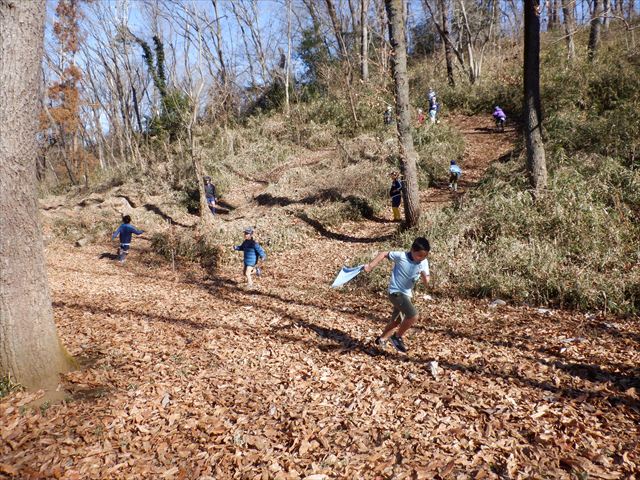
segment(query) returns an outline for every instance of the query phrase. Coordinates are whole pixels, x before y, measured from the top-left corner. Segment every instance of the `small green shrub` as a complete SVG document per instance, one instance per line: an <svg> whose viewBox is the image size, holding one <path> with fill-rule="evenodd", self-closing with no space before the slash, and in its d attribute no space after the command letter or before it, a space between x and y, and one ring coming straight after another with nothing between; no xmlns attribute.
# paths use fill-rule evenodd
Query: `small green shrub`
<svg viewBox="0 0 640 480"><path fill-rule="evenodd" d="M20 384L14 381L11 377L11 375L7 375L0 377L0 398L4 397L15 391L21 391L25 388Z"/></svg>

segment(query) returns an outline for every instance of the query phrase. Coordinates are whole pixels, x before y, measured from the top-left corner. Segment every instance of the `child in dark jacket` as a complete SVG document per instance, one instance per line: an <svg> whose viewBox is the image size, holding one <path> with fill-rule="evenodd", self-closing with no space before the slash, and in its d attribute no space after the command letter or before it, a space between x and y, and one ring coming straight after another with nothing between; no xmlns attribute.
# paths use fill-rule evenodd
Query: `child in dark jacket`
<svg viewBox="0 0 640 480"><path fill-rule="evenodd" d="M215 186L211 182L211 176L204 176L204 188L206 200L211 213L215 215L216 211L216 190Z"/></svg>
<svg viewBox="0 0 640 480"><path fill-rule="evenodd" d="M391 201L392 210L393 216L393 221L401 221L402 219L400 211L400 207L402 199L402 183L399 177L399 172L392 172L391 175L392 182L389 193Z"/></svg>
<svg viewBox="0 0 640 480"><path fill-rule="evenodd" d="M239 251L243 251L244 255L243 262L244 267L243 272L247 280L248 287L253 287L252 275L255 271L259 277L260 273L260 268L258 265L258 259L262 263L266 258L266 254L263 248L253 238L254 229L248 226L244 231L244 240L242 244L238 246L234 246L234 250Z"/></svg>
<svg viewBox="0 0 640 480"><path fill-rule="evenodd" d="M135 228L135 227L131 225L131 217L128 215L124 215L122 219L122 223L112 235L112 240L119 236L120 238L120 245L118 249L118 259L122 265L125 261L128 252L133 234L142 235L144 232Z"/></svg>

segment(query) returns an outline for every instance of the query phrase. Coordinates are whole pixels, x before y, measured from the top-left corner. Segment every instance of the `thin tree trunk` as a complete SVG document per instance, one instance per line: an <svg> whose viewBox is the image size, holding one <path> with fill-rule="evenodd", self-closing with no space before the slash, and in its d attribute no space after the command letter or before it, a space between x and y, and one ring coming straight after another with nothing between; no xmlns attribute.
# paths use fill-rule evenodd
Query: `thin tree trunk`
<svg viewBox="0 0 640 480"><path fill-rule="evenodd" d="M601 10L602 0L594 0L594 6L592 15L590 33L587 51L588 51L588 59L592 62L595 57L600 41L601 17Z"/></svg>
<svg viewBox="0 0 640 480"><path fill-rule="evenodd" d="M41 64L43 52L45 2L0 2L0 107L0 222L2 229L0 236L0 352L0 376L10 375L12 379L30 388L55 388L59 381L58 374L70 370L73 362L61 345L56 330L48 285L36 191L36 140Z"/></svg>
<svg viewBox="0 0 640 480"><path fill-rule="evenodd" d="M396 97L396 108L397 126L400 150L401 166L405 182L403 192L405 219L406 226L410 228L418 225L420 217L419 190L417 175L417 155L414 148L410 127L409 85L407 71L407 56L405 39L403 15L403 0L385 0L389 24L390 41L393 49L392 64Z"/></svg>
<svg viewBox="0 0 640 480"><path fill-rule="evenodd" d="M131 90L132 88L132 95L134 107L134 111L136 116L137 124L141 135L143 132L143 128L142 126L138 100L137 96L137 92L134 86L132 84Z"/></svg>
<svg viewBox="0 0 640 480"><path fill-rule="evenodd" d="M368 57L369 56L368 49L368 12L369 0L361 0L361 19L360 23L361 33L361 77L364 82L367 82L369 78Z"/></svg>
<svg viewBox="0 0 640 480"><path fill-rule="evenodd" d="M573 0L562 0L562 7L564 22L565 39L567 46L567 54L569 62L573 62L575 59L575 47L574 40L575 24L574 5Z"/></svg>
<svg viewBox="0 0 640 480"><path fill-rule="evenodd" d="M524 131L527 154L527 168L531 186L536 197L540 196L547 185L547 175L545 153L542 135L542 121L539 79L540 25L540 19L539 15L540 7L539 0L524 0L524 27L525 31L524 60L524 107L525 127Z"/></svg>
<svg viewBox="0 0 640 480"><path fill-rule="evenodd" d="M211 0L214 8L215 22L216 50L220 64L221 83L222 83L224 89L226 89L227 79L227 72L223 53L220 18L218 11L218 0Z"/></svg>
<svg viewBox="0 0 640 480"><path fill-rule="evenodd" d="M439 0L439 6L441 11L442 21L440 32L444 47L448 82L450 86L455 86L454 70L453 63L453 50L450 38L450 30L449 7L447 0Z"/></svg>
<svg viewBox="0 0 640 480"><path fill-rule="evenodd" d="M334 31L337 40L341 55L345 59L347 59L348 53L344 39L342 33L341 25L338 19L336 11L334 6L332 0L325 0Z"/></svg>
<svg viewBox="0 0 640 480"><path fill-rule="evenodd" d="M289 93L290 85L290 74L291 52L291 27L292 5L292 0L287 0L287 51L285 71L285 113L288 118L290 114L290 97Z"/></svg>
<svg viewBox="0 0 640 480"><path fill-rule="evenodd" d="M603 9L602 26L606 32L607 29L608 31L611 12L611 1L609 0L603 0Z"/></svg>
<svg viewBox="0 0 640 480"><path fill-rule="evenodd" d="M547 2L548 12L548 30L551 31L557 30L559 26L558 4L558 0L550 0Z"/></svg>

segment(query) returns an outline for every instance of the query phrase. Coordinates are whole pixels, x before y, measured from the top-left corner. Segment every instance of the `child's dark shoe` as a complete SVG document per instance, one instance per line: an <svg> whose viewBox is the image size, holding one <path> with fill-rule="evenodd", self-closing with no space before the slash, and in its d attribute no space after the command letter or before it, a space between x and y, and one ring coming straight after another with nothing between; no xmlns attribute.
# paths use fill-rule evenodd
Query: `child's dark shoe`
<svg viewBox="0 0 640 480"><path fill-rule="evenodd" d="M383 349L386 347L388 340L383 338L379 336L374 340L375 345Z"/></svg>
<svg viewBox="0 0 640 480"><path fill-rule="evenodd" d="M408 350L403 341L401 337L399 337L395 334L393 334L390 338L391 342L396 349L397 350L402 353L406 353Z"/></svg>

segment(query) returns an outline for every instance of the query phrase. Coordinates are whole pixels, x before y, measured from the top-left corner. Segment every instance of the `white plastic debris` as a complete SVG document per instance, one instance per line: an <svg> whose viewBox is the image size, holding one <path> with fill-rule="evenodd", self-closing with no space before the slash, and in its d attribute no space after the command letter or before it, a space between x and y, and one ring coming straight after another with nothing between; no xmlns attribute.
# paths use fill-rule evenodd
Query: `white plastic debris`
<svg viewBox="0 0 640 480"><path fill-rule="evenodd" d="M434 361L429 362L429 369L432 376L437 380L438 378L438 362L434 360Z"/></svg>
<svg viewBox="0 0 640 480"><path fill-rule="evenodd" d="M569 343L580 342L584 342L587 340L583 337L571 337L573 338L569 338L560 340L561 343Z"/></svg>
<svg viewBox="0 0 640 480"><path fill-rule="evenodd" d="M422 297L423 300L428 301L433 301L433 297L432 296L428 294L424 294Z"/></svg>
<svg viewBox="0 0 640 480"><path fill-rule="evenodd" d="M506 305L506 301L500 299L496 299L490 303L489 306L491 308L497 308L497 307Z"/></svg>

